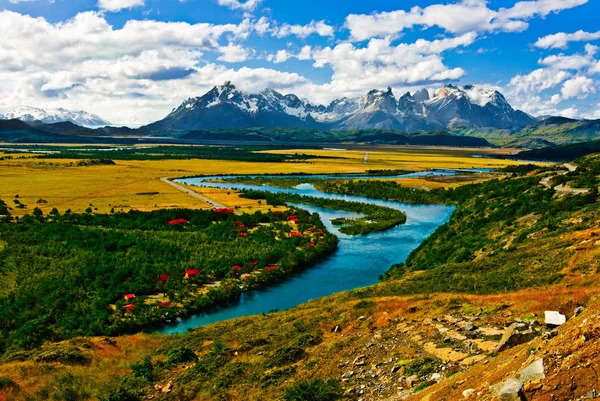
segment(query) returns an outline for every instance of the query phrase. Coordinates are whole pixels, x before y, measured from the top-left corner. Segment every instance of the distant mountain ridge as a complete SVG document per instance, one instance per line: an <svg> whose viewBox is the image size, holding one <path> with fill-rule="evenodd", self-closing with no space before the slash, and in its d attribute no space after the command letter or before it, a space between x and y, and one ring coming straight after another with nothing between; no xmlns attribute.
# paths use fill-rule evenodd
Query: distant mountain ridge
<svg viewBox="0 0 600 401"><path fill-rule="evenodd" d="M371 90L364 97L336 99L327 106L314 104L293 94L284 95L270 88L255 94L237 90L231 81L212 89L202 96L188 99L163 119L144 127L146 131L167 130L195 130L200 129L265 127L334 129L339 130L370 129L392 129L400 131L435 131L460 127L485 127L517 130L536 123L537 119L521 111L513 109L501 93L491 88L469 85L461 86L447 85L436 91L420 90L413 94L408 92L397 99L390 88L383 90Z"/></svg>
<svg viewBox="0 0 600 401"><path fill-rule="evenodd" d="M10 120L11 119L18 119L24 122L33 122L38 121L47 124L66 122L72 123L86 127L97 127L111 125L110 122L94 114L79 110L69 110L61 108L57 108L45 110L38 108L26 106L21 106L8 111L4 116L0 115L0 119Z"/></svg>

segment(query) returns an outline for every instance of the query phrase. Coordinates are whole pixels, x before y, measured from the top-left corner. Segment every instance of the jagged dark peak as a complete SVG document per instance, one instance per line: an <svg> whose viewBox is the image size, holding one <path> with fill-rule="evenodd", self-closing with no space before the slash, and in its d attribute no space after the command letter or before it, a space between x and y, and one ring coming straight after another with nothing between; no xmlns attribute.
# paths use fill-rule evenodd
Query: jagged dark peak
<svg viewBox="0 0 600 401"><path fill-rule="evenodd" d="M418 91L412 96L416 102L422 102L426 101L430 99L429 91L425 88L422 89Z"/></svg>

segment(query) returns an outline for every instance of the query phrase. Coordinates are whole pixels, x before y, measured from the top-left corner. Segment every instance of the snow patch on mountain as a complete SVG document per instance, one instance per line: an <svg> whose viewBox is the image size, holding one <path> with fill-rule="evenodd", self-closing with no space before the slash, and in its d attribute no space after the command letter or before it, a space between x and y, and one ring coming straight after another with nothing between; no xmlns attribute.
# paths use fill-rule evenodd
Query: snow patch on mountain
<svg viewBox="0 0 600 401"><path fill-rule="evenodd" d="M293 94L284 95L272 89L266 89L259 93L249 93L239 90L229 81L212 89L202 96L188 99L162 120L150 125L148 129L175 129L184 130L222 127L245 128L261 126L336 129L392 129L408 131L432 131L457 127L490 127L516 129L535 122L532 117L513 109L501 93L491 86L466 85L462 86L447 85L436 90L424 88L412 94L408 92L396 99L390 87L384 90L373 89L362 97L336 99L326 106L313 104Z"/></svg>
<svg viewBox="0 0 600 401"><path fill-rule="evenodd" d="M4 115L4 119L18 119L25 122L29 122L40 121L48 124L62 122L70 122L81 126L92 127L106 126L112 124L98 116L84 111L76 110L69 110L61 108L50 109L46 110L38 108L26 106L20 106L9 111Z"/></svg>

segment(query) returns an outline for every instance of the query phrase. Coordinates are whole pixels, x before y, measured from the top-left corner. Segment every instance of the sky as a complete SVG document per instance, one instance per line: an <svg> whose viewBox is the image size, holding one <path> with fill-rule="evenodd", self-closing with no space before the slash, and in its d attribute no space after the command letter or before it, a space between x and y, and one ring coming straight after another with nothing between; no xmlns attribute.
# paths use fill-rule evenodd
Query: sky
<svg viewBox="0 0 600 401"><path fill-rule="evenodd" d="M186 99L204 94L214 86L230 80L238 89L256 93L268 87L285 93L294 93L315 103L327 104L335 98L361 96L372 89L392 88L396 96L425 87L437 88L449 83L491 86L500 91L514 107L536 116L559 115L575 118L600 118L600 0L461 0L442 2L438 0L301 0L0 0L0 114L22 105L48 109L60 107L91 112L118 125L136 126L161 119Z"/></svg>

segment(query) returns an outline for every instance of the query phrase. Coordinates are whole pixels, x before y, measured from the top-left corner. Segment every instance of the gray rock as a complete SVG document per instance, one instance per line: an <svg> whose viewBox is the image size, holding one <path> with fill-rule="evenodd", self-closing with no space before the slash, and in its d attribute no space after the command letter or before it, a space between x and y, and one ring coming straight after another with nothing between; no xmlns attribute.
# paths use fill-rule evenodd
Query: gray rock
<svg viewBox="0 0 600 401"><path fill-rule="evenodd" d="M548 340L557 336L559 333L557 329L553 329L553 330L546 332L542 335L542 339L543 338L547 340Z"/></svg>
<svg viewBox="0 0 600 401"><path fill-rule="evenodd" d="M576 308L574 312L574 317L576 317L578 316L585 311L585 308L582 306L580 306Z"/></svg>
<svg viewBox="0 0 600 401"><path fill-rule="evenodd" d="M490 387L492 393L496 395L499 401L522 401L521 392L523 385L521 381L515 378L511 378L503 382Z"/></svg>
<svg viewBox="0 0 600 401"><path fill-rule="evenodd" d="M566 321L566 316L559 313L560 312L552 311L546 311L544 312L545 316L545 321L546 325L553 326L559 326L565 323Z"/></svg>
<svg viewBox="0 0 600 401"><path fill-rule="evenodd" d="M500 341L497 346L496 351L499 352L512 347L518 345L528 342L532 340L536 337L536 333L530 328L524 331L519 331L518 329L519 323L512 323L505 331Z"/></svg>
<svg viewBox="0 0 600 401"><path fill-rule="evenodd" d="M419 378L417 375L413 375L405 379L406 386L409 388L412 388L418 381L419 383Z"/></svg>
<svg viewBox="0 0 600 401"><path fill-rule="evenodd" d="M440 381L442 379L442 375L439 373L433 373L430 378L431 381Z"/></svg>
<svg viewBox="0 0 600 401"><path fill-rule="evenodd" d="M471 321L468 321L465 325L464 330L467 331L471 331L475 330L476 327L475 326Z"/></svg>
<svg viewBox="0 0 600 401"><path fill-rule="evenodd" d="M543 359L539 359L534 362L521 371L520 370L519 376L520 380L524 383L526 383L537 380L545 379L544 366Z"/></svg>
<svg viewBox="0 0 600 401"><path fill-rule="evenodd" d="M340 377L343 379L350 379L354 374L354 372L352 371L350 371L345 373Z"/></svg>

